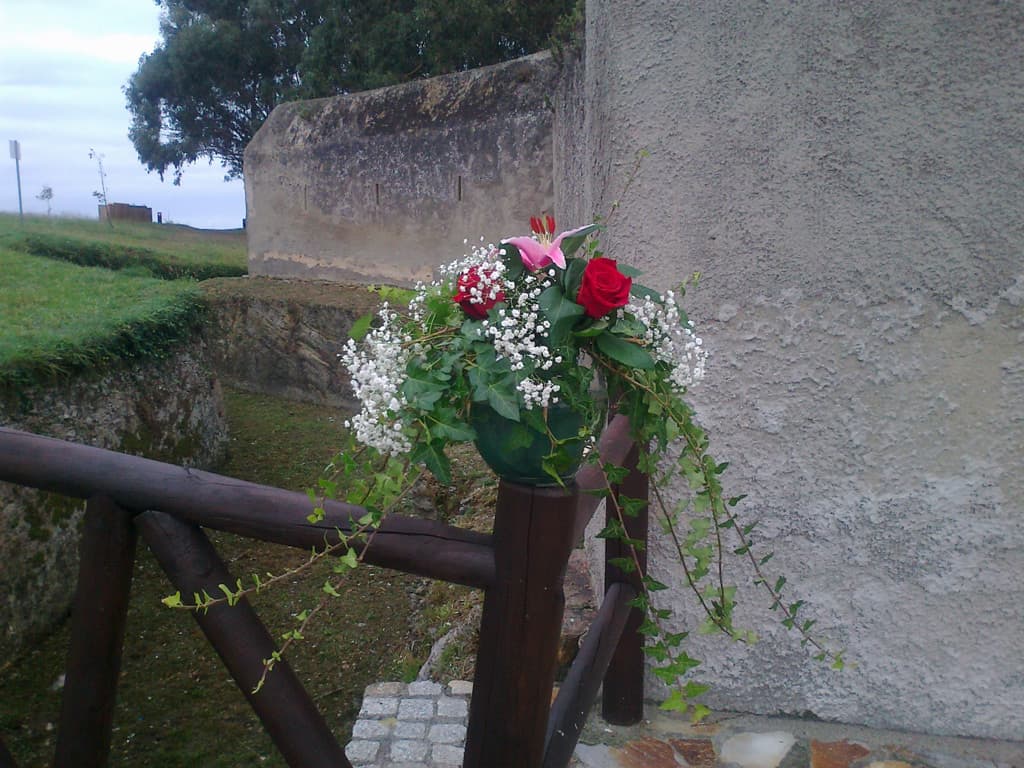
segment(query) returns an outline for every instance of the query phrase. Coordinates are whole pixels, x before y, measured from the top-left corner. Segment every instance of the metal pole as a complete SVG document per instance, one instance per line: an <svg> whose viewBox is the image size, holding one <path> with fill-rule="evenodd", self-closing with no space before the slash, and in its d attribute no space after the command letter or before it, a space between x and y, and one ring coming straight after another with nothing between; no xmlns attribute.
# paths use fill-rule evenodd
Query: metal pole
<svg viewBox="0 0 1024 768"><path fill-rule="evenodd" d="M23 224L23 214L22 193L20 181L20 151L19 153L19 158L16 158L16 174L18 189L19 211L19 221Z"/></svg>
<svg viewBox="0 0 1024 768"><path fill-rule="evenodd" d="M18 140L10 140L9 144L11 157L15 159L16 163L16 174L18 190L19 210L19 221L23 223L23 214L22 193L20 179L20 144Z"/></svg>

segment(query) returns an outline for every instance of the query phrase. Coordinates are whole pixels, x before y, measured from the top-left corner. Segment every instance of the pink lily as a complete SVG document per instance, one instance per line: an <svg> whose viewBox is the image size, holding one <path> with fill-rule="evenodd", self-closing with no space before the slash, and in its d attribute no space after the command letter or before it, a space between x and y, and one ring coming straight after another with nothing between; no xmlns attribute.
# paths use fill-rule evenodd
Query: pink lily
<svg viewBox="0 0 1024 768"><path fill-rule="evenodd" d="M589 227L589 225L564 232L553 238L555 227L554 217L546 216L544 222L538 217L531 217L531 228L538 238L521 236L506 239L501 242L512 244L519 250L524 267L532 271L536 271L552 263L563 270L566 266L566 260L561 248L561 243L564 238L575 234Z"/></svg>

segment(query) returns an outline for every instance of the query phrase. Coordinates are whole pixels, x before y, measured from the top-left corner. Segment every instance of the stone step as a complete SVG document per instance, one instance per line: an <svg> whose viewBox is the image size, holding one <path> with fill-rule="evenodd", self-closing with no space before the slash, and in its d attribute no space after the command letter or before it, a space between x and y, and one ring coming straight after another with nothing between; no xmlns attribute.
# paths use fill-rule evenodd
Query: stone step
<svg viewBox="0 0 1024 768"><path fill-rule="evenodd" d="M933 736L795 719L717 713L698 725L654 709L641 724L627 728L611 726L592 714L575 753L571 768L1024 768L1024 742L1016 742ZM454 680L446 686L435 682L379 683L366 687L363 702L346 754L355 768L461 768L472 683Z"/></svg>

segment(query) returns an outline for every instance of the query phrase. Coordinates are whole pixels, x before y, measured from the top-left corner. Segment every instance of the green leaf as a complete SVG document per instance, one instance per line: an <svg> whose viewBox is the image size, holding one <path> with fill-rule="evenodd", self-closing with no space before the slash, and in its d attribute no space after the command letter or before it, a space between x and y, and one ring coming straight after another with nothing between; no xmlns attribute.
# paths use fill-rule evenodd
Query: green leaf
<svg viewBox="0 0 1024 768"><path fill-rule="evenodd" d="M668 586L650 576L644 576L643 582L648 591L652 592L657 591L667 590Z"/></svg>
<svg viewBox="0 0 1024 768"><path fill-rule="evenodd" d="M587 236L598 230L599 226L595 224L591 224L584 227L578 232L562 239L560 247L563 253L567 258L573 255L583 243Z"/></svg>
<svg viewBox="0 0 1024 768"><path fill-rule="evenodd" d="M609 327L609 319L606 317L595 320L589 325L583 328L574 331L573 335L578 338L589 338L597 336Z"/></svg>
<svg viewBox="0 0 1024 768"><path fill-rule="evenodd" d="M451 484L450 463L443 450L444 441L435 440L430 442L425 441L416 445L410 455L410 461L414 463L423 463L442 484L446 485Z"/></svg>
<svg viewBox="0 0 1024 768"><path fill-rule="evenodd" d="M630 294L641 298L648 297L657 302L661 302L662 298L661 294L657 291L642 285L634 281L631 286ZM619 269L625 274L624 270Z"/></svg>
<svg viewBox="0 0 1024 768"><path fill-rule="evenodd" d="M587 261L583 259L571 259L567 262L567 266L563 274L561 283L564 287L565 295L569 297L577 297L581 283L583 273L586 267Z"/></svg>
<svg viewBox="0 0 1024 768"><path fill-rule="evenodd" d="M698 723L709 715L711 711L707 706L698 703L694 705L693 711L691 715L691 720L694 724Z"/></svg>
<svg viewBox="0 0 1024 768"><path fill-rule="evenodd" d="M668 698L658 706L660 710L667 711L672 711L681 713L685 713L690 706L684 697L682 691L676 689L672 689Z"/></svg>
<svg viewBox="0 0 1024 768"><path fill-rule="evenodd" d="M350 548L346 551L345 555L338 558L339 562L348 568L353 569L358 566L358 559L355 550Z"/></svg>
<svg viewBox="0 0 1024 768"><path fill-rule="evenodd" d="M621 570L624 573L632 573L636 571L636 566L634 562L631 558L623 557L609 558L607 563Z"/></svg>
<svg viewBox="0 0 1024 768"><path fill-rule="evenodd" d="M559 346L563 343L575 324L585 312L583 307L568 299L564 294L561 287L556 284L545 289L538 298L538 303L546 318L551 324L548 333L551 345L555 347Z"/></svg>
<svg viewBox="0 0 1024 768"><path fill-rule="evenodd" d="M607 331L596 337L596 343L598 350L613 360L629 368L646 370L654 368L655 364L654 360L648 352L636 344L614 335Z"/></svg>
<svg viewBox="0 0 1024 768"><path fill-rule="evenodd" d="M362 316L353 322L349 333L350 337L356 341L360 341L366 336L370 329L374 316L371 312Z"/></svg>
<svg viewBox="0 0 1024 768"><path fill-rule="evenodd" d="M694 681L688 681L684 688L684 695L688 698L694 698L704 693L710 689L710 686L706 684L701 684Z"/></svg>
<svg viewBox="0 0 1024 768"><path fill-rule="evenodd" d="M402 393L411 406L419 410L428 411L446 394L445 385L425 376L417 370L416 377L410 375L403 383L401 389Z"/></svg>
<svg viewBox="0 0 1024 768"><path fill-rule="evenodd" d="M502 416L512 421L518 422L520 420L518 396L509 388L495 385L486 387L487 403L498 413Z"/></svg>
<svg viewBox="0 0 1024 768"><path fill-rule="evenodd" d="M478 356L478 366L469 370L469 379L472 390L472 397L475 402L487 402L499 415L516 422L520 422L519 403L513 378L509 372L500 368L493 361L493 347L488 354L486 350Z"/></svg>
<svg viewBox="0 0 1024 768"><path fill-rule="evenodd" d="M515 281L523 274L525 270L519 250L516 246L510 243L502 243L499 247L499 252L504 250L503 260L505 267L504 277L508 280Z"/></svg>
<svg viewBox="0 0 1024 768"><path fill-rule="evenodd" d="M631 265L619 263L617 265L618 270L624 275L630 277L636 277L642 274L642 271Z"/></svg>
<svg viewBox="0 0 1024 768"><path fill-rule="evenodd" d="M334 586L329 581L325 581L325 582L322 588L323 592L331 596L336 598L341 596Z"/></svg>

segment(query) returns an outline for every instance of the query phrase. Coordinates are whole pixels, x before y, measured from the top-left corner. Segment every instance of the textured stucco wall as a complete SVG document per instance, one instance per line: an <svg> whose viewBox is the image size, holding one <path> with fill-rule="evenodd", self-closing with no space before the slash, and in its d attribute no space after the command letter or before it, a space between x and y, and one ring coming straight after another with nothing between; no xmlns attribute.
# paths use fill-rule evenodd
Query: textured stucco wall
<svg viewBox="0 0 1024 768"><path fill-rule="evenodd" d="M349 281L407 284L430 277L436 265L460 258L466 251L464 240L484 236L490 239L523 231L531 215L551 209L553 203L550 95L557 70L548 54L538 54L504 64L373 91L278 106L247 147L244 157L250 274Z"/></svg>
<svg viewBox="0 0 1024 768"><path fill-rule="evenodd" d="M712 354L707 382L692 393L720 457L733 462L725 477L731 490L750 494L740 508L777 553L769 571L790 577L789 595L813 602L809 612L857 667L838 674L808 660L796 641L775 628L761 598L748 588L740 620L757 627L763 639L751 648L703 638L696 640L711 706L757 712L809 713L827 719L931 732L1020 739L1024 731L1024 144L1024 6L1016 2L678 3L673 0L588 0L584 88L583 130L555 153L582 157L556 166L556 210L562 218L590 219L617 200L638 148L651 152L615 218L604 245L647 270L646 282L665 288L697 269L705 278L686 300ZM661 541L651 554L658 577L686 593ZM677 616L694 616L679 600Z"/></svg>

